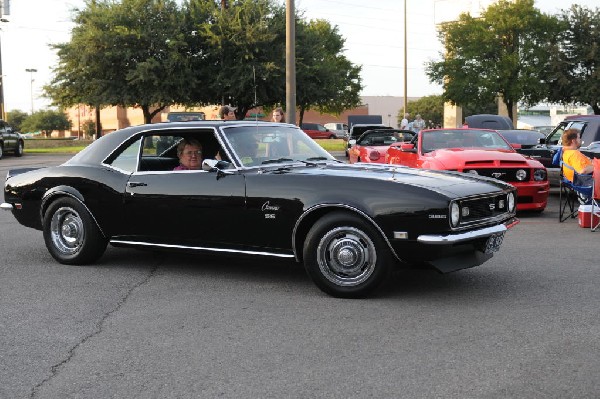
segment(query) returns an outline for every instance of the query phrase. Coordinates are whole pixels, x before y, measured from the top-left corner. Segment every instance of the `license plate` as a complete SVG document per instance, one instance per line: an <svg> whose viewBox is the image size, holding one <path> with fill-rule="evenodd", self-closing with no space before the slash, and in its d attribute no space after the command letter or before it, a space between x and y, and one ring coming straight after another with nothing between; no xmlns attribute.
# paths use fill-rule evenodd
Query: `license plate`
<svg viewBox="0 0 600 399"><path fill-rule="evenodd" d="M487 238L484 248L484 253L489 254L496 252L499 250L503 241L504 236L504 232L496 234L495 234Z"/></svg>

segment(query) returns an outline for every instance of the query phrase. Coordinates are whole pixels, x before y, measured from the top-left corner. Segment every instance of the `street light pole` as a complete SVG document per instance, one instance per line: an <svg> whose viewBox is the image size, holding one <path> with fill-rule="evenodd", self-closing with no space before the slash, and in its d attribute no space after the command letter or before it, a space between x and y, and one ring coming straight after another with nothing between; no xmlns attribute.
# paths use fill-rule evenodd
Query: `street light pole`
<svg viewBox="0 0 600 399"><path fill-rule="evenodd" d="M4 83L3 78L4 76L2 70L1 44L1 41L0 44L0 119L5 120L5 111L4 90ZM0 22L5 23L5 22L9 22L8 20L4 18L0 18ZM0 14L1 16L2 12L0 9Z"/></svg>
<svg viewBox="0 0 600 399"><path fill-rule="evenodd" d="M30 73L30 87L31 107L31 114L32 116L34 111L33 92L33 84L34 80L33 77L33 73L37 72L37 69L30 68L26 68L25 71Z"/></svg>

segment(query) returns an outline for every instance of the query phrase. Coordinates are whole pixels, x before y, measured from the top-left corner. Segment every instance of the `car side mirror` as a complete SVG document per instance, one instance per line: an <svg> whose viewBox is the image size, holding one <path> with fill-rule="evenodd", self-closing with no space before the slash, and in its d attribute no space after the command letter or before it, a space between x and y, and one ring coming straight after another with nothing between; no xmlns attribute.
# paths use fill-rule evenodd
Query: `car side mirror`
<svg viewBox="0 0 600 399"><path fill-rule="evenodd" d="M356 144L356 139L351 139L348 141L349 145L350 145L352 146Z"/></svg>
<svg viewBox="0 0 600 399"><path fill-rule="evenodd" d="M223 160L209 159L205 159L202 163L202 169L206 171L222 171L223 169L227 169L232 165L228 162Z"/></svg>
<svg viewBox="0 0 600 399"><path fill-rule="evenodd" d="M416 152L415 145L411 143L400 143L400 147L401 151L406 152Z"/></svg>
<svg viewBox="0 0 600 399"><path fill-rule="evenodd" d="M542 145L545 144L546 144L546 139L544 138L539 138L538 140L538 144Z"/></svg>

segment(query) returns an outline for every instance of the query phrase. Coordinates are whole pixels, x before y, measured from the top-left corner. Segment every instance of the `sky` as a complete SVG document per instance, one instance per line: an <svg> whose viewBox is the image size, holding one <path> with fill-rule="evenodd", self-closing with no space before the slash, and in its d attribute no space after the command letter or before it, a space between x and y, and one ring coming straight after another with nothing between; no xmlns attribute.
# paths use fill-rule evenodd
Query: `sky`
<svg viewBox="0 0 600 399"><path fill-rule="evenodd" d="M84 8L85 0L10 0L10 14L1 16L8 21L0 22L0 34L2 78L6 111L18 109L28 113L49 107L50 101L42 96L42 87L51 81L53 68L57 65L57 57L48 45L70 41L72 10ZM345 38L345 55L354 63L362 66L363 96L404 96L404 0L295 0L295 9L309 19L326 19L338 28L339 33ZM442 48L436 33L436 23L453 18L459 8L475 12L491 0L406 0L407 36L407 94L410 98L441 93L441 87L429 83L424 71L424 64L431 60L440 60ZM547 13L554 13L574 3L594 9L600 6L600 0L536 0L536 7ZM38 72L26 72L33 68Z"/></svg>

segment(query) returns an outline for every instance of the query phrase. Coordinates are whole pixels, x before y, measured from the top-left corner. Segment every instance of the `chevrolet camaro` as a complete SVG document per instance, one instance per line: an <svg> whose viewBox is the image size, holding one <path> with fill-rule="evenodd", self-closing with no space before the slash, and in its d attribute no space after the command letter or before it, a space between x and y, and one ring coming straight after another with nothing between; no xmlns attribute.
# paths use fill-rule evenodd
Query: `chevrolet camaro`
<svg viewBox="0 0 600 399"><path fill-rule="evenodd" d="M192 121L151 124L126 128L104 135L62 165L44 168L12 169L7 174L1 208L11 212L22 225L43 231L44 242L51 256L62 264L85 264L99 260L107 246L240 254L245 256L290 258L302 263L314 283L326 293L341 297L363 297L384 281L393 267L433 267L443 273L476 266L490 259L501 246L505 232L519 221L515 216L516 194L514 186L496 179L453 172L424 170L390 165L351 165L338 161L298 128L288 124L240 121ZM201 144L201 169L174 170L179 164L180 142L192 139Z"/></svg>

